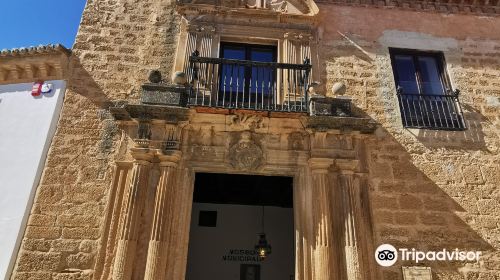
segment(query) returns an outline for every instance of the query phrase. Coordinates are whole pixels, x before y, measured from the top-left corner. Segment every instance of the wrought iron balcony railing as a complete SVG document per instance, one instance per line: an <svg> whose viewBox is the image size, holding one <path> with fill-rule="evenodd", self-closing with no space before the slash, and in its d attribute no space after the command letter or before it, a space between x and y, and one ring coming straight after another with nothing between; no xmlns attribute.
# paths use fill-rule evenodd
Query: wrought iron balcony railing
<svg viewBox="0 0 500 280"><path fill-rule="evenodd" d="M459 93L458 89L450 94L442 95L404 94L401 88L398 88L398 96L402 119L404 126L410 128L423 128L430 129L453 130L465 130L466 126L464 121L458 97Z"/></svg>
<svg viewBox="0 0 500 280"><path fill-rule="evenodd" d="M235 109L244 109L270 111L295 112L308 112L308 90L310 83L310 75L311 67L309 59L305 59L303 64L292 64L229 59L219 58L199 57L196 52L189 59L189 68L186 72L190 86L189 105Z"/></svg>

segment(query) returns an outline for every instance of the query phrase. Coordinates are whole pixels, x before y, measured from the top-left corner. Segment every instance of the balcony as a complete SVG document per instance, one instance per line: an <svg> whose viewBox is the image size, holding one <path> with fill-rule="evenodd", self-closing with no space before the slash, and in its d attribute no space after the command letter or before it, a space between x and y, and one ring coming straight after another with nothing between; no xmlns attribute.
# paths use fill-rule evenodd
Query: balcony
<svg viewBox="0 0 500 280"><path fill-rule="evenodd" d="M458 96L460 91L457 91L444 95L407 94L403 93L402 89L398 88L398 98L404 127L411 128L439 129L444 130L465 130L466 126L463 118Z"/></svg>
<svg viewBox="0 0 500 280"><path fill-rule="evenodd" d="M187 71L187 80L189 84L189 95L188 106L193 106L231 109L241 109L283 112L297 112L301 113L309 111L309 100L308 91L310 83L311 64L306 57L303 64L292 64L280 63L205 57L199 57L196 51L189 59L189 65Z"/></svg>

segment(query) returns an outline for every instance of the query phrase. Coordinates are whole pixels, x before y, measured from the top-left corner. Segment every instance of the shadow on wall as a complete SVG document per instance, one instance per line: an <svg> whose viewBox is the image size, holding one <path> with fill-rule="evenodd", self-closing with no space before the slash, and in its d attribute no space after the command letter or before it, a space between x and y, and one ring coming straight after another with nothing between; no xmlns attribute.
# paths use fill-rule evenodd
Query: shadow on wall
<svg viewBox="0 0 500 280"><path fill-rule="evenodd" d="M489 214L500 204L484 193L481 184L467 184L458 162L454 162L453 169L446 163L422 162L422 168L415 166L412 156L404 147L383 128L378 128L383 130L378 137L373 137L368 140L368 161L370 176L369 184L371 205L373 214L375 247L387 243L399 248L416 249L422 251L439 251L445 249L452 251L456 249L482 252L480 263L469 263L458 261L447 262L441 261L425 261L418 263L400 260L392 267L382 269L383 279L402 279L401 266L427 266L433 269L433 279L494 279L499 272L498 260L500 256L500 241L496 239L494 234L499 228L495 218Z"/></svg>
<svg viewBox="0 0 500 280"><path fill-rule="evenodd" d="M467 128L465 131L455 131L433 130L419 129L417 134L414 134L417 139L427 148L440 148L444 147L448 149L457 149L464 150L465 148L469 150L476 150L489 151L485 143L483 128L482 123L487 122L487 118L482 115L480 111L469 105L465 104L461 104L463 111L463 115Z"/></svg>
<svg viewBox="0 0 500 280"><path fill-rule="evenodd" d="M97 84L92 74L88 72L81 62L79 57L74 54L72 54L70 58L69 66L70 78L68 84L68 88L72 91L85 98L79 98L78 102L88 102L89 101L93 103L93 105L101 109L108 109L111 103L107 96L103 91L100 85ZM72 99L65 102L72 101L76 95L72 94L66 97ZM77 102L75 99L74 102Z"/></svg>

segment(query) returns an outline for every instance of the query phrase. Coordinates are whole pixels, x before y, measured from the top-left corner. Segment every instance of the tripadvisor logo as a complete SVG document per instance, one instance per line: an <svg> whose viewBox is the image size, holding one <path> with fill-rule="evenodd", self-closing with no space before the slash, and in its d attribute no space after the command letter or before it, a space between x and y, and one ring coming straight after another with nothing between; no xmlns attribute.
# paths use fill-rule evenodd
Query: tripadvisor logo
<svg viewBox="0 0 500 280"><path fill-rule="evenodd" d="M375 254L375 258L378 264L382 266L387 267L391 266L395 264L398 258L398 254L396 248L393 246L389 244L384 244L379 246L376 250Z"/></svg>
<svg viewBox="0 0 500 280"><path fill-rule="evenodd" d="M393 246L389 244L383 244L378 247L375 252L375 259L379 265L386 267L394 265L398 259L398 257L403 261L412 261L416 263L423 261L466 261L475 262L479 261L481 253L480 251L460 251L459 249L451 250L443 249L439 251L420 251L413 248L412 249L402 248L397 249Z"/></svg>

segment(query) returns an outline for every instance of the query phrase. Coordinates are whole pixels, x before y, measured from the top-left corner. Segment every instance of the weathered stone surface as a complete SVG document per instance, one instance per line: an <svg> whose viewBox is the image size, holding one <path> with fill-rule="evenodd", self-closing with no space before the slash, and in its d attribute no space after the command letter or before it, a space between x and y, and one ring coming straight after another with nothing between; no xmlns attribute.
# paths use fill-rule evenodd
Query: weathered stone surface
<svg viewBox="0 0 500 280"><path fill-rule="evenodd" d="M366 176L369 201L365 204L373 223L373 230L363 232L363 236L372 237L374 245L386 243L401 247L430 248L464 248L484 251L484 256L471 272L469 265L432 263L433 276L439 279L494 279L499 277L500 223L499 131L500 123L497 101L500 91L500 36L497 31L500 21L499 17L478 17L474 13L493 14L485 11L453 11L454 15L410 11L420 9L407 1L378 1L383 6L400 6L406 3L408 7L381 9L370 7L378 3L371 1L366 7L319 4L318 29L311 40L312 78L321 82L317 92L330 94L331 86L340 81L346 85L346 95L352 97L353 112L363 118L333 117L308 117L290 114L260 114L245 112L236 114L224 109L202 111L139 104L142 87L150 70L159 68L165 78L173 71L182 70L186 38L179 16L170 0L126 1L88 1L68 66L68 88L56 134L53 140L14 270L11 279L75 280L97 278L110 279L119 217L113 214L125 197L114 182L114 162L132 162L130 151L137 133L136 119L153 118L152 142L143 143L158 154L167 130L167 124L182 122L183 163L214 172L234 172L226 151L240 139L243 131L252 132L252 141L263 150L262 163L253 172L270 175L289 175L301 172L312 152L333 159L360 159L356 172ZM460 100L468 129L462 132L403 129L388 47L444 51L447 71L454 87L461 90ZM268 17L256 18L261 10L255 9L249 22L237 19L247 33L238 35L244 39L269 36L274 41L284 42L284 29L293 28L311 20L295 16L282 18L283 22L275 23ZM169 248L167 279L184 280L186 231L175 232L176 243ZM400 263L382 271L374 266L375 279L402 279L401 265L412 265ZM174 224L184 225L187 221L181 218L190 202L179 199ZM220 24L235 19L227 14L212 19ZM475 1L479 5L499 10L485 1ZM447 8L468 6L446 2ZM180 189L191 189L183 180ZM186 170L182 180L192 179ZM144 265L145 259L138 257L138 265ZM435 9L440 9L436 1L430 1ZM211 46L216 50L218 42L214 39ZM259 18L270 22L257 24Z"/></svg>

